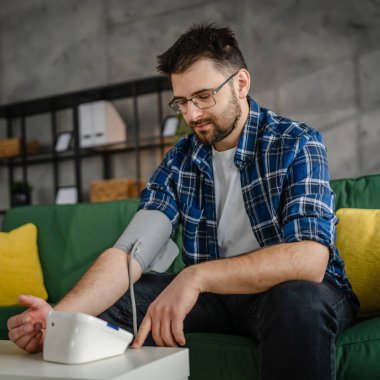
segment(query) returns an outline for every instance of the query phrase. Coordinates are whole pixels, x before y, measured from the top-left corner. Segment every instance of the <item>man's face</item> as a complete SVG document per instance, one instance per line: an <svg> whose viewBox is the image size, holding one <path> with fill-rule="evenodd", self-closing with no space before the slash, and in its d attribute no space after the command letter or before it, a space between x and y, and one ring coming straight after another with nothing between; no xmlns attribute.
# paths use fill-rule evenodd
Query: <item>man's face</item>
<svg viewBox="0 0 380 380"><path fill-rule="evenodd" d="M216 104L210 108L202 109L199 108L189 101L187 111L183 116L185 120L201 142L212 145L221 141L232 133L236 127L242 112L238 98L234 90L228 82L214 97ZM209 59L201 59L195 63L183 73L179 74L171 74L174 97L178 98L188 98L215 89L227 79L226 75L215 69L213 62Z"/></svg>

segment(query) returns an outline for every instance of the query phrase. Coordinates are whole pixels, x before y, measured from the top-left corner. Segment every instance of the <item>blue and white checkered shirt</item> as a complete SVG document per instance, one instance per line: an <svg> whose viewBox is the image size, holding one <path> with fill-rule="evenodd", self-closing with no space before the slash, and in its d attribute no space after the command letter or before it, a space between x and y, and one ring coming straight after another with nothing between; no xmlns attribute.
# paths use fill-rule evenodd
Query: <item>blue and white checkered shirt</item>
<svg viewBox="0 0 380 380"><path fill-rule="evenodd" d="M309 240L321 243L330 248L330 257L325 278L352 296L352 290L345 274L343 262L335 245L337 219L334 213L334 202L335 196L329 184L328 164L325 147L320 133L304 124L280 117L269 110L261 107L249 96L250 110L234 158L234 163L240 172L243 199L253 232L261 247L282 243L288 243ZM175 231L180 222L183 226L183 259L187 265L218 258L217 223L216 218L211 146L202 144L195 135L191 134L181 139L168 153L151 178L142 194L140 208L160 210L169 218Z"/></svg>

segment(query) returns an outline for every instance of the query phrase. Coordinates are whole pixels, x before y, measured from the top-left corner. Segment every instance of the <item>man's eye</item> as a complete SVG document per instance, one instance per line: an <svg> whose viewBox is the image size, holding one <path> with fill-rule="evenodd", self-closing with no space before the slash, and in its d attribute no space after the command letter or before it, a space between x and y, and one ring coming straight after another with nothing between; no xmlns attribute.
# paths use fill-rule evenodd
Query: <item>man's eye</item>
<svg viewBox="0 0 380 380"><path fill-rule="evenodd" d="M205 94L202 94L197 96L198 99L202 100L206 100L210 98L211 94L209 93Z"/></svg>
<svg viewBox="0 0 380 380"><path fill-rule="evenodd" d="M179 106L182 106L186 104L187 102L187 100L185 99L179 99L174 102Z"/></svg>

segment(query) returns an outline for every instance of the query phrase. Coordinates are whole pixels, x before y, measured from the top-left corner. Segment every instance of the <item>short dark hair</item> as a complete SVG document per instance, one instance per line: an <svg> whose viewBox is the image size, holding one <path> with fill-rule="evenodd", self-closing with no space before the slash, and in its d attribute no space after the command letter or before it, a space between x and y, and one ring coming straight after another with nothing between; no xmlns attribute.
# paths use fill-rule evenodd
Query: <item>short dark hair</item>
<svg viewBox="0 0 380 380"><path fill-rule="evenodd" d="M218 27L213 24L194 24L190 29L180 36L176 42L166 51L157 57L157 69L159 73L169 76L174 73L176 74L185 72L193 63L202 58L209 58L213 60L216 68L223 72L237 71L242 68L247 68L244 58L239 48L238 43L232 30L227 27L222 28Z"/></svg>

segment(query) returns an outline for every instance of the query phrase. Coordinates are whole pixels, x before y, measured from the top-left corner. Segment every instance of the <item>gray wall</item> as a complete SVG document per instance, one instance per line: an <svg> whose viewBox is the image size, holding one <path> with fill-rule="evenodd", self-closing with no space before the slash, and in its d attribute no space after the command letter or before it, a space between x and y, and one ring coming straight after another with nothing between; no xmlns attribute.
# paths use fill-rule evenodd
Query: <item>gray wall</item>
<svg viewBox="0 0 380 380"><path fill-rule="evenodd" d="M380 65L380 2L376 0L265 0L189 0L140 1L120 0L0 0L0 103L3 104L155 75L155 57L166 49L192 23L198 21L210 21L229 26L235 31L253 78L252 93L258 102L280 114L304 121L322 132L328 149L331 178L340 178L380 172L380 77L378 73ZM35 202L53 202L50 168L36 166L31 174ZM45 114L27 121L30 133L48 145L51 137ZM143 134L158 134L157 122L150 111L152 99L147 98L140 108ZM134 176L134 165L126 165L132 158L124 155L115 158L115 177ZM84 185L86 189L90 181L101 176L98 159L86 160ZM0 170L0 208L7 204L7 176L5 170ZM145 157L143 175L148 178L157 162ZM62 178L63 186L73 181L70 164L65 164ZM66 129L71 115L60 114L60 130ZM128 104L123 104L120 108L128 123ZM0 120L0 138L6 133Z"/></svg>

